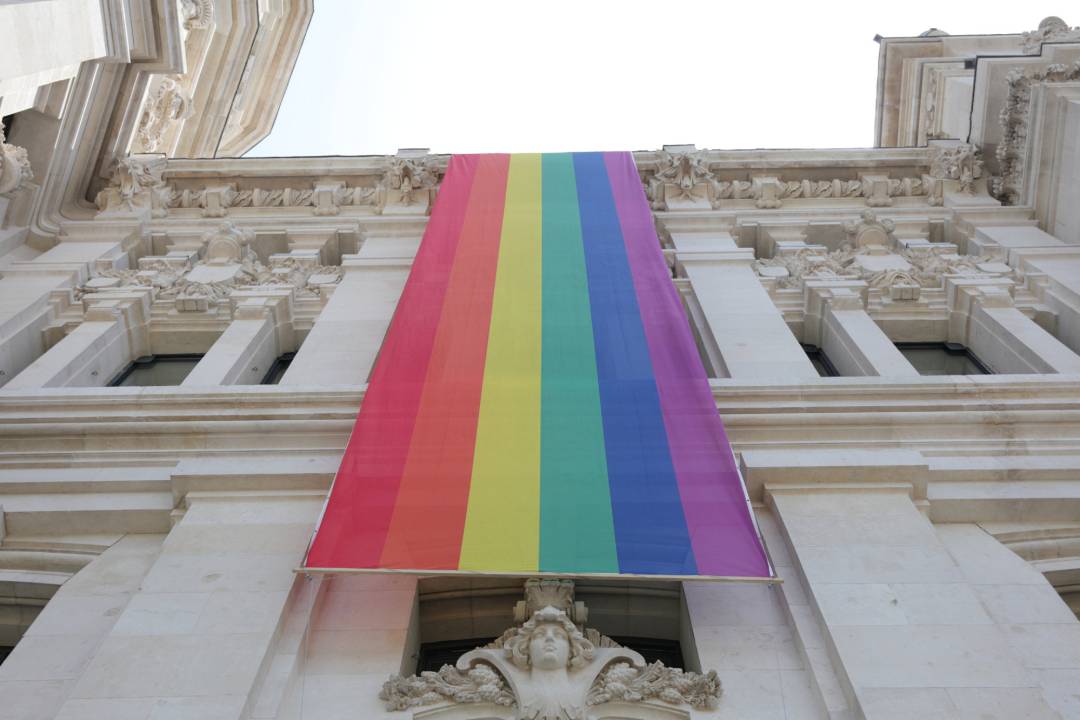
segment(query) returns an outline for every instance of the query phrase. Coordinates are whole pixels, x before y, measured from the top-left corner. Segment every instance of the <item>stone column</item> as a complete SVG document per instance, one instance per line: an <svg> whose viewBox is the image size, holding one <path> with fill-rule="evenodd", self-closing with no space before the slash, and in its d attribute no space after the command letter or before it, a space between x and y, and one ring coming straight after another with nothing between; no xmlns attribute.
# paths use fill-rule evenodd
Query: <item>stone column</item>
<svg viewBox="0 0 1080 720"><path fill-rule="evenodd" d="M1034 321L1015 308L1011 294L1012 282L1005 279L950 277L944 279L949 310L949 340L963 344L998 373L1080 373L1080 357Z"/></svg>
<svg viewBox="0 0 1080 720"><path fill-rule="evenodd" d="M817 378L818 374L751 267L754 250L738 248L729 233L683 234L672 232L671 237L676 249L676 261L684 269L708 323L707 329L721 354L729 377L740 379L800 379Z"/></svg>
<svg viewBox="0 0 1080 720"><path fill-rule="evenodd" d="M83 386L104 386L136 358L149 354L149 338L148 327L152 290L148 288L135 288L125 291L97 293L84 299L85 309L83 323L10 381L5 388L18 389L44 387Z"/></svg>
<svg viewBox="0 0 1080 720"><path fill-rule="evenodd" d="M233 319L226 330L183 381L181 386L258 385L278 356L294 347L292 323L292 291L283 289L269 293L258 291L249 292L233 291Z"/></svg>
<svg viewBox="0 0 1080 720"><path fill-rule="evenodd" d="M867 720L896 720L913 717L1013 717L1052 718L1066 707L1043 684L1049 668L1075 673L1080 667L1080 625L1046 580L976 525L932 526L910 499L911 487L882 485L868 488L769 487L766 492L794 552L794 561L804 578L845 692Z"/></svg>
<svg viewBox="0 0 1080 720"><path fill-rule="evenodd" d="M371 237L366 238L359 254L342 257L344 277L334 289L330 298L281 381L281 385L360 385L367 382L405 283L420 240L422 226L415 235Z"/></svg>
<svg viewBox="0 0 1080 720"><path fill-rule="evenodd" d="M302 585L309 581L293 572L300 563L323 501L323 493L190 493L186 497L187 511L166 538L161 552L104 639L91 652L91 658L77 674L59 716L71 718L153 716L230 720L245 717L245 707L273 672L270 666L278 642L287 642L290 629L285 624L290 595L302 594ZM361 646L350 646L349 651L359 657L366 655Z"/></svg>
<svg viewBox="0 0 1080 720"><path fill-rule="evenodd" d="M804 284L805 315L804 336L806 342L819 346L843 376L868 376L905 377L918 376L918 372L896 347L865 310L866 283L862 281L827 281L807 280Z"/></svg>

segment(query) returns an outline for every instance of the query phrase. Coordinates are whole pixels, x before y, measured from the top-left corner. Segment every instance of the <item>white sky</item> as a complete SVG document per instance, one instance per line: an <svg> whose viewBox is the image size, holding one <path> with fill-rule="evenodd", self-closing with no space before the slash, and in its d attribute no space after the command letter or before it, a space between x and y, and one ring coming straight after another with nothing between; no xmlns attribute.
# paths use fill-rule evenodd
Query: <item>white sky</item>
<svg viewBox="0 0 1080 720"><path fill-rule="evenodd" d="M817 2L709 0L540 0L316 0L314 16L272 134L248 156L391 154L401 147L427 147L438 153L658 149L662 144L693 143L702 148L860 147L872 145L878 48L873 36L914 36L933 26L954 34L1009 33L1035 29L1042 18L1054 14L1077 23L1074 0L950 2L935 0Z"/></svg>

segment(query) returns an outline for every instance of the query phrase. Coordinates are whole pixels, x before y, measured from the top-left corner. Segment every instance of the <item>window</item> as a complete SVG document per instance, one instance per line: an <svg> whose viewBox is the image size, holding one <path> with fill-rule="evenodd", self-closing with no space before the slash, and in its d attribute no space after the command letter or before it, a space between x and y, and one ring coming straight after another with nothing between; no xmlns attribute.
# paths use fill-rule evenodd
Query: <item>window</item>
<svg viewBox="0 0 1080 720"><path fill-rule="evenodd" d="M426 671L438 671L443 665L454 665L460 656L465 653L493 642L495 637L448 641L421 644L418 656L416 674ZM614 636L610 639L623 646L639 652L648 664L659 660L667 667L676 667L680 668L685 666L681 645L678 641L665 639Z"/></svg>
<svg viewBox="0 0 1080 720"><path fill-rule="evenodd" d="M110 387L129 386L143 387L160 386L179 386L203 356L190 354L177 355L155 355L138 358L109 383Z"/></svg>
<svg viewBox="0 0 1080 720"><path fill-rule="evenodd" d="M647 663L662 661L666 667L685 668L685 664L680 642L675 640L652 638L614 636L612 639L619 644L636 651L642 655Z"/></svg>
<svg viewBox="0 0 1080 720"><path fill-rule="evenodd" d="M954 343L898 343L897 348L921 375L971 375L990 374L991 370L965 347Z"/></svg>
<svg viewBox="0 0 1080 720"><path fill-rule="evenodd" d="M0 645L0 665L2 665L4 661L8 657L14 648L12 646Z"/></svg>
<svg viewBox="0 0 1080 720"><path fill-rule="evenodd" d="M511 578L463 578L445 576L420 579L419 588L419 648L416 654L416 672L438 670L445 664L454 664L464 653L491 643L505 630L517 625L514 614L515 605L522 598L522 581ZM689 657L684 657L681 640L690 630L683 626L684 618L682 591L680 583L667 581L647 581L591 580L575 580L574 600L584 602L589 611L586 626L641 654L647 662L662 661L666 666L700 670L699 663L691 644Z"/></svg>
<svg viewBox="0 0 1080 720"><path fill-rule="evenodd" d="M280 381L289 367L296 354L297 353L286 353L277 358L271 366L269 370L260 383L266 385L275 385L280 383Z"/></svg>
<svg viewBox="0 0 1080 720"><path fill-rule="evenodd" d="M840 375L836 368L820 348L812 345L802 345L803 349L809 359L821 377L835 377Z"/></svg>
<svg viewBox="0 0 1080 720"><path fill-rule="evenodd" d="M438 671L443 665L455 665L459 657L465 653L488 644L494 641L494 637L426 643L421 645L418 656L416 673L419 674L425 671Z"/></svg>

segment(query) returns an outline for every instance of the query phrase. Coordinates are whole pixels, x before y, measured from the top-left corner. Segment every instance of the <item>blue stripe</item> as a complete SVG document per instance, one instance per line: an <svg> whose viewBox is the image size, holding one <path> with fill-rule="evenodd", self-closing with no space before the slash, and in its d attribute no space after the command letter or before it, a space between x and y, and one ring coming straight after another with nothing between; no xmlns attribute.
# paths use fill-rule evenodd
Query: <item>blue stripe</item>
<svg viewBox="0 0 1080 720"><path fill-rule="evenodd" d="M668 445L658 393L627 255L603 155L599 153L574 153L574 163L587 272L609 482L620 572L654 574L693 574L697 572Z"/></svg>

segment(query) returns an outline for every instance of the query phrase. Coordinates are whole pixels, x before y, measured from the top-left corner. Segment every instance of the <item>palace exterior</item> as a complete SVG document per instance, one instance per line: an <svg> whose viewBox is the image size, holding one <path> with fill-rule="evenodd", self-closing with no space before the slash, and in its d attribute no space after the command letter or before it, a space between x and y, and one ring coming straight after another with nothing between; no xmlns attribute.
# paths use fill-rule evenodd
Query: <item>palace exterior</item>
<svg viewBox="0 0 1080 720"><path fill-rule="evenodd" d="M0 699L4 720L331 720L476 718L770 719L1080 718L1080 196L1080 29L1049 17L1031 32L993 36L927 34L880 40L875 148L830 150L714 150L679 144L634 156L779 583L297 574L438 190L448 157L408 148L393 156L242 158L270 130L314 9L311 0L25 0L0 10L0 463Z"/></svg>

